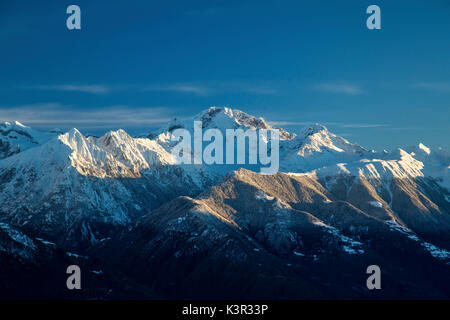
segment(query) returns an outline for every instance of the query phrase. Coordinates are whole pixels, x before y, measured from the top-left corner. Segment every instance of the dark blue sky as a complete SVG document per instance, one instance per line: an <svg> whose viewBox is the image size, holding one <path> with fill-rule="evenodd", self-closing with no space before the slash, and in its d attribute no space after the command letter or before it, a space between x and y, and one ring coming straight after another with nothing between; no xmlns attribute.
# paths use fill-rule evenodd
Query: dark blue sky
<svg viewBox="0 0 450 320"><path fill-rule="evenodd" d="M99 132L107 129L122 127L134 133L148 131L174 116L182 117L189 116L213 105L236 108L267 119L290 129L312 122L318 122L328 126L330 130L364 146L379 149L416 144L421 141L430 146L442 146L450 149L450 0L413 1L350 1L282 1L194 1L139 1L133 0L121 1L26 1L16 0L0 3L0 120L18 120L33 127L77 127L86 132ZM69 31L66 27L66 7L71 4L80 5L82 14L82 30ZM373 3L381 7L381 30L367 30L365 9Z"/></svg>

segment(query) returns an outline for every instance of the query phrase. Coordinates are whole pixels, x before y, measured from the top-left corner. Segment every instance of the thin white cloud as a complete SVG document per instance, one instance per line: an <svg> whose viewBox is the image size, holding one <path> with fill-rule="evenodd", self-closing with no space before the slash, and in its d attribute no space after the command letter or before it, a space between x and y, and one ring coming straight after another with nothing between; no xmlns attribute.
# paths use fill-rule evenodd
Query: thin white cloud
<svg viewBox="0 0 450 320"><path fill-rule="evenodd" d="M205 85L201 84L189 83L155 84L143 86L127 85L118 85L112 86L95 84L87 85L60 84L56 85L43 85L23 86L19 87L23 89L42 90L48 90L72 92L82 92L101 95L119 91L144 92L170 92L184 94L191 94L201 96L209 96L214 94L235 93L244 93L262 95L270 95L277 94L278 90L267 84L253 84L241 82L222 82Z"/></svg>
<svg viewBox="0 0 450 320"><path fill-rule="evenodd" d="M166 91L171 92L195 94L195 95L204 96L216 94L231 93L244 93L264 95L270 95L278 93L277 90L267 85L255 84L251 84L240 82L224 82L222 83L215 83L206 85L196 84L178 84L156 85L152 85L144 87L142 91Z"/></svg>
<svg viewBox="0 0 450 320"><path fill-rule="evenodd" d="M324 92L333 93L352 95L358 95L363 93L362 89L359 86L351 84L333 83L323 83L312 86L315 90Z"/></svg>
<svg viewBox="0 0 450 320"><path fill-rule="evenodd" d="M175 84L171 85L157 85L147 86L143 88L143 91L165 91L183 93L188 93L198 95L208 95L211 91L207 88L202 86L187 84Z"/></svg>
<svg viewBox="0 0 450 320"><path fill-rule="evenodd" d="M106 94L110 92L111 88L107 86L103 85L75 85L66 84L62 85L47 85L29 86L24 88L43 90L53 90L60 91L77 92L81 92L95 94Z"/></svg>
<svg viewBox="0 0 450 320"><path fill-rule="evenodd" d="M174 118L170 108L158 107L137 107L122 105L92 108L81 110L72 106L55 103L40 103L38 104L23 105L11 107L0 107L0 121L19 121L22 123L31 125L35 124L44 127L59 126L85 128L101 128L127 126L142 126L165 123Z"/></svg>
<svg viewBox="0 0 450 320"><path fill-rule="evenodd" d="M414 85L414 87L419 88L421 88L429 90L441 92L450 93L450 83L446 82L425 82Z"/></svg>
<svg viewBox="0 0 450 320"><path fill-rule="evenodd" d="M252 94L267 95L273 95L278 93L278 90L274 88L268 86L258 85L237 84L233 84L229 89L230 91L235 92L243 92Z"/></svg>

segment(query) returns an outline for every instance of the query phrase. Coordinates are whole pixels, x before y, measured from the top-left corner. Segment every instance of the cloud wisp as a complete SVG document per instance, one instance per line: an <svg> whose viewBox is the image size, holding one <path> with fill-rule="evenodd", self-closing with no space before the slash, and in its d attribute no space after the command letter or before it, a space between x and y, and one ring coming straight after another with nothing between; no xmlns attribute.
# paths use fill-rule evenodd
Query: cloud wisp
<svg viewBox="0 0 450 320"><path fill-rule="evenodd" d="M183 93L188 93L202 96L221 95L219 94L229 93L233 94L238 93L243 93L265 95L270 95L277 94L279 91L267 85L243 83L244 82L223 82L221 83L214 83L206 85L188 83L160 85L152 85L144 87L142 91L153 91Z"/></svg>
<svg viewBox="0 0 450 320"><path fill-rule="evenodd" d="M108 86L104 85L78 85L67 84L63 85L44 85L32 86L22 87L27 89L46 90L66 91L69 92L79 92L95 94L105 94L109 93L112 89Z"/></svg>
<svg viewBox="0 0 450 320"><path fill-rule="evenodd" d="M258 95L273 95L279 92L272 85L264 84L241 82L216 82L205 85L200 83L176 83L160 84L138 85L116 85L90 84L83 85L77 84L36 85L28 86L20 86L19 88L23 89L70 92L79 92L100 95L126 91L127 92L163 92L181 94L189 94L199 96L208 96L215 95L244 93Z"/></svg>
<svg viewBox="0 0 450 320"><path fill-rule="evenodd" d="M446 82L422 82L424 83L419 83L414 85L415 88L420 88L435 91L447 93L450 93L450 83Z"/></svg>
<svg viewBox="0 0 450 320"><path fill-rule="evenodd" d="M145 126L165 123L171 120L174 116L170 113L171 108L159 107L138 107L122 105L84 109L80 109L73 106L56 103L51 102L10 107L0 107L0 121L19 121L25 124L36 125L42 127L50 127L55 126L85 128L103 128L127 126Z"/></svg>
<svg viewBox="0 0 450 320"><path fill-rule="evenodd" d="M330 93L340 94L355 95L359 95L363 93L363 91L359 86L351 84L333 83L320 83L322 84L317 84L313 86L313 89L318 91Z"/></svg>
<svg viewBox="0 0 450 320"><path fill-rule="evenodd" d="M169 92L185 93L189 93L202 96L207 95L211 93L210 89L207 88L203 86L188 84L174 84L172 85L157 85L145 86L142 90L142 91Z"/></svg>

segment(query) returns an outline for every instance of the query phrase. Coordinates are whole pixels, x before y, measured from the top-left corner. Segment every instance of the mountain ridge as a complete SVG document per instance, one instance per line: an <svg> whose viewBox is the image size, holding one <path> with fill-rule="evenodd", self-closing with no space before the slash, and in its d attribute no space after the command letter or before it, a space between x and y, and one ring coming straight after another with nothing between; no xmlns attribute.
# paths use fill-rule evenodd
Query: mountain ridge
<svg viewBox="0 0 450 320"><path fill-rule="evenodd" d="M100 137L86 136L75 128L65 133L44 135L42 140L25 137L30 143L26 148L10 143L11 135L21 131L35 133L21 124L4 135L8 140L8 155L0 161L0 255L20 268L33 268L41 251L45 266L54 256L59 265L69 256L80 260L98 259L112 282L118 273L144 289L142 295L174 298L235 297L273 298L280 291L285 298L370 298L371 294L362 284L364 274L352 280L352 275L365 265L379 260L393 285L381 297L417 297L434 288L429 297L449 297L450 293L439 280L448 278L447 268L450 264L450 229L449 154L446 150L429 148L422 144L389 152L369 150L336 135L320 124L309 126L294 134L283 130L280 141L280 172L268 175L258 173L258 167L178 164L171 152L175 144L172 131L178 128L193 130L193 121L202 120L204 130L212 128L253 130L273 128L264 120L237 110L213 107L183 121L174 121L153 135L133 137L123 130L109 131ZM411 275L404 274L404 261L413 264ZM330 263L338 272L326 276ZM412 279L418 279L412 292L408 292ZM107 297L106 291L94 291L100 297ZM428 280L420 273L433 274ZM248 287L240 286L248 277ZM0 283L7 283L8 278L0 278Z"/></svg>

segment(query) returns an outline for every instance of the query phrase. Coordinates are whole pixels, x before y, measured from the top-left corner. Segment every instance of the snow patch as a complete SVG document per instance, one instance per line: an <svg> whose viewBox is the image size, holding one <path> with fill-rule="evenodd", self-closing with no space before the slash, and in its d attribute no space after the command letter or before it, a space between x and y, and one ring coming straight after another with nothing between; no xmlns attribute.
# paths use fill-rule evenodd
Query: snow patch
<svg viewBox="0 0 450 320"><path fill-rule="evenodd" d="M383 206L383 204L381 202L377 201L369 201L369 204L373 206L378 208L382 208Z"/></svg>
<svg viewBox="0 0 450 320"><path fill-rule="evenodd" d="M414 234L408 229L398 224L397 222L393 221L387 221L389 222L385 222L390 226L391 229L402 233L412 240L420 243L430 254L432 256L439 259L444 260L450 259L450 251L444 250L446 249L439 248L432 244L421 240Z"/></svg>
<svg viewBox="0 0 450 320"><path fill-rule="evenodd" d="M79 259L88 259L88 257L86 256L81 255L74 253L70 252L66 252L66 255L70 257L73 257Z"/></svg>
<svg viewBox="0 0 450 320"><path fill-rule="evenodd" d="M101 270L91 270L92 273L99 275L103 274L103 271Z"/></svg>
<svg viewBox="0 0 450 320"><path fill-rule="evenodd" d="M57 245L53 242L48 241L41 238L34 238L37 240L46 245L51 246L55 246Z"/></svg>
<svg viewBox="0 0 450 320"><path fill-rule="evenodd" d="M23 245L32 249L36 249L36 246L32 239L31 239L27 236L21 232L15 229L11 228L8 224L1 222L0 223L0 228L6 232L11 239Z"/></svg>
<svg viewBox="0 0 450 320"><path fill-rule="evenodd" d="M273 196L270 196L261 191L258 191L258 192L255 197L256 199L261 200L265 202L267 201L271 201L275 199L274 198Z"/></svg>
<svg viewBox="0 0 450 320"><path fill-rule="evenodd" d="M339 239L342 244L342 249L349 254L360 254L364 253L364 250L360 247L364 244L340 233L340 231L336 228L328 225L321 221L315 221L314 224L322 227L326 229L328 233Z"/></svg>

